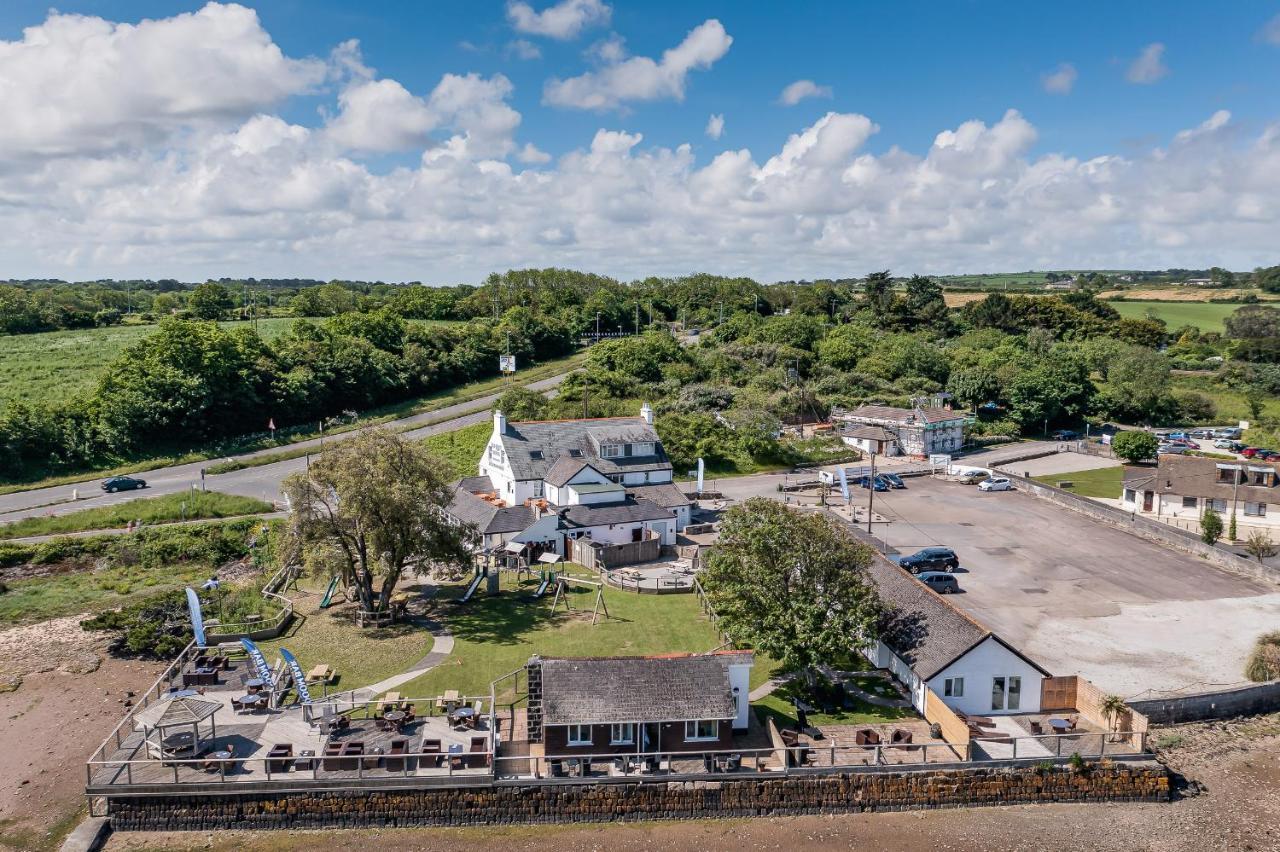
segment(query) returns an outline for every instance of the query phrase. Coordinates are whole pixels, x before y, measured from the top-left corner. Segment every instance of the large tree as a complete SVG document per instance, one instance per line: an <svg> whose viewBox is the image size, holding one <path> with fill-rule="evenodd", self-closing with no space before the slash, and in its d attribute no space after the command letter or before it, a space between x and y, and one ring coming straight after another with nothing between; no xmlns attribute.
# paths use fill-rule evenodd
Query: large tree
<svg viewBox="0 0 1280 852"><path fill-rule="evenodd" d="M711 554L701 580L726 632L736 641L749 644L781 662L787 669L807 672L873 642L882 608L879 596L866 571L874 556L872 549L854 540L840 524L826 515L796 512L776 502L755 497L725 513L718 544Z"/></svg>
<svg viewBox="0 0 1280 852"><path fill-rule="evenodd" d="M292 507L289 529L291 547L308 569L323 573L338 573L348 587L353 587L364 612L384 611L404 570L410 563L459 567L467 563L472 530L452 524L443 513L452 492L443 472L449 467L416 443L406 441L386 430L372 429L337 443L309 465L309 470L289 476L282 485Z"/></svg>

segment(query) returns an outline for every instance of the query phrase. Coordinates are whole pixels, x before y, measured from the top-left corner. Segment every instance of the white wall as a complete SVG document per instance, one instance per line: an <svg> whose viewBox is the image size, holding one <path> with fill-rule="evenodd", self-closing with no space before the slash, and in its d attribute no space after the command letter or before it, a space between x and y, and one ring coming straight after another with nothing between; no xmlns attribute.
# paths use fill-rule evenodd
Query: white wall
<svg viewBox="0 0 1280 852"><path fill-rule="evenodd" d="M929 680L927 685L951 708L968 714L987 715L1005 713L1039 713L1042 675L1037 669L994 639L990 637ZM1016 710L992 709L992 678L1016 676L1021 678L1020 705ZM958 698L944 696L944 680L955 677L964 677L964 695Z"/></svg>
<svg viewBox="0 0 1280 852"><path fill-rule="evenodd" d="M737 688L739 699L737 705L738 713L733 723L733 728L737 730L747 729L749 723L748 718L750 703L749 697L750 689L750 673L752 666L745 662L728 665L728 671L731 689Z"/></svg>
<svg viewBox="0 0 1280 852"><path fill-rule="evenodd" d="M923 713L925 698L925 684L910 668L908 664L890 650L884 642L878 640L872 659L877 667L887 669L909 692L913 705L918 712Z"/></svg>

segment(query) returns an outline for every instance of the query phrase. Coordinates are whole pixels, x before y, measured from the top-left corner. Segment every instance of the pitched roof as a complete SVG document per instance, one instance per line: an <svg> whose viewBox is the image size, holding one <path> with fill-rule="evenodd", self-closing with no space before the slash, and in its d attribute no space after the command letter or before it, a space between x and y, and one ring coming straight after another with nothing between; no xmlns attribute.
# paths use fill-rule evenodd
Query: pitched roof
<svg viewBox="0 0 1280 852"><path fill-rule="evenodd" d="M152 727L163 728L194 724L205 720L222 707L222 703L203 699L188 697L173 698Z"/></svg>
<svg viewBox="0 0 1280 852"><path fill-rule="evenodd" d="M690 506L692 501L673 483L663 483L651 485L627 487L626 493L634 498L648 500L665 508L672 509L682 506Z"/></svg>
<svg viewBox="0 0 1280 852"><path fill-rule="evenodd" d="M676 517L672 511L646 499L627 498L621 501L601 504L575 504L562 510L561 515L567 527L585 528L613 524L669 519Z"/></svg>
<svg viewBox="0 0 1280 852"><path fill-rule="evenodd" d="M533 509L525 505L499 507L488 501L482 499L463 486L464 480L455 487L449 506L445 509L448 514L461 523L472 525L482 534L495 534L522 531L536 519ZM486 477L473 477L472 479L489 479Z"/></svg>
<svg viewBox="0 0 1280 852"><path fill-rule="evenodd" d="M869 425L857 425L841 433L842 435L854 438L878 441L883 441L892 440L893 436L882 427Z"/></svg>
<svg viewBox="0 0 1280 852"><path fill-rule="evenodd" d="M1027 658L984 625L964 613L941 596L929 589L903 569L878 555L869 566L869 575L876 585L882 599L892 610L881 627L881 639L923 679L928 680L963 656L987 638L992 638L1048 676L1048 672Z"/></svg>
<svg viewBox="0 0 1280 852"><path fill-rule="evenodd" d="M619 417L553 421L528 421L508 422L501 439L515 478L519 480L545 479L554 464L573 450L605 475L630 471L669 470L671 465L662 448L656 430L641 417ZM655 454L648 456L605 459L598 456L598 445L611 443L654 443ZM531 451L540 451L542 458L533 458Z"/></svg>
<svg viewBox="0 0 1280 852"><path fill-rule="evenodd" d="M599 724L634 722L669 722L736 718L737 710L728 673L730 664L754 661L751 651L697 655L560 659L542 659L542 696L544 725Z"/></svg>
<svg viewBox="0 0 1280 852"><path fill-rule="evenodd" d="M590 466L590 462L585 459L577 458L567 455L562 455L549 467L543 478L548 484L557 487L564 485L584 468Z"/></svg>
<svg viewBox="0 0 1280 852"><path fill-rule="evenodd" d="M883 421L908 425L916 425L922 422L927 424L955 420L967 419L966 413L938 407L911 409L877 405L863 405L842 415L842 419Z"/></svg>
<svg viewBox="0 0 1280 852"><path fill-rule="evenodd" d="M1280 478L1280 466L1269 462L1241 461L1177 455L1160 455L1153 485L1157 493L1176 496L1189 496L1228 499L1238 498L1242 502L1280 502L1280 487L1251 484L1254 472L1274 471L1273 481ZM1237 490L1230 480L1219 482L1219 468L1223 465L1235 466L1248 474L1248 482L1241 482Z"/></svg>

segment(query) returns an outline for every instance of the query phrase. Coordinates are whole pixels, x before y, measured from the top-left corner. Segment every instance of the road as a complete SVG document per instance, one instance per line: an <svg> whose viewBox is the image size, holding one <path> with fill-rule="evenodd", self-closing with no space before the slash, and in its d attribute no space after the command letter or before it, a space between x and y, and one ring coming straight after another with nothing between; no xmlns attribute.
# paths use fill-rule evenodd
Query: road
<svg viewBox="0 0 1280 852"><path fill-rule="evenodd" d="M208 460L155 469L138 475L149 483L146 489L108 495L100 490L101 476L70 484L0 495L0 524L27 517L64 514L82 509L125 503L136 499L183 492L200 485L200 470L214 463ZM270 501L280 499L280 483L290 474L306 467L306 457L292 459L205 477L206 490L242 495ZM406 438L421 438L487 421L490 407L502 394L494 394L381 424L385 427L401 429L427 423L402 433ZM321 439L315 439L231 457L235 460L244 460L298 448L321 450ZM568 376L569 372L524 385L532 390L552 391ZM354 430L325 438L325 444L347 439L361 430ZM72 497L77 491L80 497L73 501Z"/></svg>

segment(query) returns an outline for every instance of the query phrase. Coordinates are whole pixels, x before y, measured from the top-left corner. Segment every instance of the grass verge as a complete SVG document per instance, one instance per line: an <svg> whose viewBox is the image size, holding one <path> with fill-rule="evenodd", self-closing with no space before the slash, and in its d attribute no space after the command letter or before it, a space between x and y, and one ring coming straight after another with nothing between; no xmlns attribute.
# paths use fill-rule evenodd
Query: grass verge
<svg viewBox="0 0 1280 852"><path fill-rule="evenodd" d="M91 508L59 516L28 518L0 526L0 539L8 539L125 527L131 521L140 521L146 525L185 520L212 519L274 512L274 506L258 499L215 492L200 492L196 491L135 500L120 505Z"/></svg>
<svg viewBox="0 0 1280 852"><path fill-rule="evenodd" d="M1044 475L1032 477L1037 481L1056 486L1061 482L1070 482L1070 486L1064 486L1064 490L1086 497L1114 499L1121 497L1124 467L1120 466L1109 467Z"/></svg>

